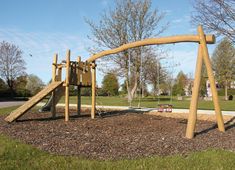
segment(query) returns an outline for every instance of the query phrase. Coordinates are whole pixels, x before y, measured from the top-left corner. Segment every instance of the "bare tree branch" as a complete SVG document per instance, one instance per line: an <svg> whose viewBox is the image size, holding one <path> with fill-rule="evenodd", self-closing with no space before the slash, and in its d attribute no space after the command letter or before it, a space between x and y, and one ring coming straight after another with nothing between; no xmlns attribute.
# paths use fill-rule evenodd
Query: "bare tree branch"
<svg viewBox="0 0 235 170"><path fill-rule="evenodd" d="M192 13L192 24L202 24L208 31L212 31L216 33L218 35L222 35L228 37L234 44L235 42L235 1L233 0L195 0L193 4L193 6L195 10L196 11Z"/></svg>
<svg viewBox="0 0 235 170"><path fill-rule="evenodd" d="M116 0L115 6L114 10L105 11L99 24L96 24L90 20L86 19L86 23L87 22L91 28L92 34L91 40L95 41L96 46L91 48L91 53L102 51L102 50L116 48L124 44L135 41L142 40L148 38L152 36L156 36L160 34L167 28L168 24L162 26L161 22L165 14L160 12L157 10L151 10L151 0ZM149 51L153 52L152 47L140 47L138 48L130 49L126 51L101 59L101 62L104 63L103 70L115 72L119 76L121 76L130 81L126 81L126 83L128 94L128 99L132 101L133 95L137 89L140 84L140 79L142 67L147 67L148 65L142 63L143 56L147 56L146 54L150 53ZM112 68L107 67L107 63L113 63ZM128 59L131 59L130 66Z"/></svg>
<svg viewBox="0 0 235 170"><path fill-rule="evenodd" d="M8 43L4 41L0 43L0 75L6 82L12 93L13 95L14 87L14 81L15 81L17 77L24 75L25 75L25 64L26 64L22 57L22 52L18 47L13 44Z"/></svg>

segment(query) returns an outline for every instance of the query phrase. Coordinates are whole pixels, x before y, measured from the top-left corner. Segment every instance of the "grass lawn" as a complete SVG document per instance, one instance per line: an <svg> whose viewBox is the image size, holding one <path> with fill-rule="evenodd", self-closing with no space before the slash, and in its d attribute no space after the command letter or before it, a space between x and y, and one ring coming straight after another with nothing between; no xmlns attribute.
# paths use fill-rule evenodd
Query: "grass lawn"
<svg viewBox="0 0 235 170"><path fill-rule="evenodd" d="M186 156L174 155L176 156L159 157L157 156L146 158L127 160L126 159L114 161L110 161L90 160L79 157L71 156L60 156L47 153L39 150L31 146L22 143L16 140L11 139L4 135L0 134L0 165L1 169L57 169L93 169L97 170L102 169L134 169L132 170L141 169L206 169L233 169L235 166L235 153L229 151L219 150L209 150L200 152L196 152ZM0 109L0 114L9 113L14 107L8 108Z"/></svg>
<svg viewBox="0 0 235 170"><path fill-rule="evenodd" d="M104 97L98 96L97 99L97 104L100 105L119 106L129 106L128 100L123 97L118 97L120 96L114 97ZM152 98L149 97L141 99L141 103L140 105L141 107L145 107L156 108L158 104L158 99L156 98ZM221 109L224 110L231 111L235 111L235 101L226 101L221 98L220 101ZM174 108L181 108L188 109L190 104L190 100L183 100L181 101L175 99L175 97L172 101ZM199 108L207 110L214 109L212 101L208 101L200 100L199 103ZM170 99L170 98L165 97L161 97L159 103L162 104L171 104ZM91 97L87 97L83 96L82 99L82 104L91 104ZM71 96L70 98L70 102L72 103L76 103L76 98L75 96ZM132 105L133 107L138 106L138 99L135 99L132 103ZM64 98L62 98L60 102L64 103Z"/></svg>

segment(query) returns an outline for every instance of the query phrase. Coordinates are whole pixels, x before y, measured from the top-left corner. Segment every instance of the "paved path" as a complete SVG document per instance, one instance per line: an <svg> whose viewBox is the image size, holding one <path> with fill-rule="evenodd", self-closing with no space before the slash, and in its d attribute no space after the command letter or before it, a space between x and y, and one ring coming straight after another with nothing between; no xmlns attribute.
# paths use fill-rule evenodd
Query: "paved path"
<svg viewBox="0 0 235 170"><path fill-rule="evenodd" d="M142 109L135 108L131 108L127 106L97 106L97 108L105 109L120 110L133 110L142 111L151 112L155 112L158 110L155 108L140 108ZM5 102L0 102L0 108L2 108L21 105L26 102L24 101L7 101ZM198 114L215 114L214 110L198 110ZM190 111L187 109L173 109L172 112L175 113L186 113L186 114ZM222 111L223 115L228 115L235 116L235 111ZM92 106L90 105L82 105L82 107L89 108ZM62 106L63 108L64 104L62 103L60 103L56 105L58 106ZM76 104L70 104L70 107L76 107ZM38 106L42 106L46 103L39 103Z"/></svg>
<svg viewBox="0 0 235 170"><path fill-rule="evenodd" d="M140 108L142 109L135 108L131 108L127 106L97 106L97 108L105 109L118 110L135 110L140 111L153 112L157 112L157 108ZM175 113L185 113L185 114L189 113L189 109L172 109L172 112ZM198 110L198 114L215 114L215 111L213 110ZM235 111L222 111L222 114L225 115L235 116ZM82 107L89 108L92 106L90 105L82 105ZM58 103L60 104L57 104L57 106L62 106L60 107L66 106L62 103ZM77 105L75 104L70 104L70 107L77 107ZM42 106L46 103L39 103L38 106Z"/></svg>
<svg viewBox="0 0 235 170"><path fill-rule="evenodd" d="M26 102L24 101L3 101L5 102L0 102L0 108L2 108L14 106L22 105L22 104Z"/></svg>

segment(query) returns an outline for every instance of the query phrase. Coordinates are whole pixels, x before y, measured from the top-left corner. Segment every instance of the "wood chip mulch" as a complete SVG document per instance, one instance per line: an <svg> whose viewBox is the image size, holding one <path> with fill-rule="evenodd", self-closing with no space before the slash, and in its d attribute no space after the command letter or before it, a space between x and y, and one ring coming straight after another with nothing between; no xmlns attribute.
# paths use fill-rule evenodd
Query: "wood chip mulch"
<svg viewBox="0 0 235 170"><path fill-rule="evenodd" d="M204 121L197 121L196 137L191 140L185 138L185 132L187 123L187 119L182 119L170 118L139 113L117 112L99 117L93 120L88 115L76 116L71 116L70 122L64 122L63 115L64 111L60 109L57 118L53 119L50 118L51 114L49 112L43 113L28 113L23 116L17 121L10 124L4 121L5 116L0 116L0 133L34 146L42 150L61 155L74 155L91 159L109 159L113 160L127 158L131 159L156 155L163 156L178 154L185 155L194 151L199 151L211 148L220 148L235 151L235 124L232 118L226 125L226 133L219 132L214 122Z"/></svg>

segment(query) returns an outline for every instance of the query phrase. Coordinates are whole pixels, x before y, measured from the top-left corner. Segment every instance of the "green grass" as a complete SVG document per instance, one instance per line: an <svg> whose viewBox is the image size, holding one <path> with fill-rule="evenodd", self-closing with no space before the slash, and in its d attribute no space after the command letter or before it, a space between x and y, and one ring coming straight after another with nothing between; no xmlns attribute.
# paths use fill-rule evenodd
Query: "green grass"
<svg viewBox="0 0 235 170"><path fill-rule="evenodd" d="M11 106L13 107L0 108L0 114L7 114L19 107L20 106Z"/></svg>
<svg viewBox="0 0 235 170"><path fill-rule="evenodd" d="M119 106L129 106L128 100L123 97L115 96L117 97L106 97L98 96L97 99L97 104L100 105ZM141 107L145 107L156 108L158 105L158 100L159 99L155 98L148 97L146 98L141 99ZM220 101L221 109L224 110L231 111L235 111L235 100L231 101L226 101L222 99L222 97L221 96ZM184 100L180 101L175 99L177 98L173 98L172 105L173 103L174 108L179 108L188 109L190 104L190 100ZM212 101L208 101L200 100L199 103L199 109L203 109L207 110L214 109L213 103ZM170 104L170 98L166 97L161 97L159 103L162 104ZM83 96L82 99L82 104L91 104L91 97L87 97ZM70 102L75 104L76 102L76 98L75 96L71 96L70 98ZM136 99L132 102L132 106L138 106L138 99ZM62 103L64 102L64 98L62 98L60 102Z"/></svg>
<svg viewBox="0 0 235 170"><path fill-rule="evenodd" d="M47 153L39 150L30 146L11 139L5 136L0 135L0 146L2 146L0 149L0 165L1 169L63 169L93 169L97 170L112 169L134 169L132 170L141 169L206 169L232 169L235 165L235 154L231 152L227 151L219 150L211 150L200 152L196 152L191 154L186 157L180 156L181 155L163 157L153 156L155 157L136 159L132 160L122 159L124 160L110 161L90 160L78 157L72 156L60 156Z"/></svg>
<svg viewBox="0 0 235 170"><path fill-rule="evenodd" d="M12 106L10 107L0 108L0 114L8 114L19 107L21 106ZM30 110L35 111L39 110L40 107L36 106L34 107Z"/></svg>
<svg viewBox="0 0 235 170"><path fill-rule="evenodd" d="M212 149L205 151L192 153L186 157L178 155L162 157L156 156L151 157L147 158L143 158L130 160L126 159L113 161L108 160L104 161L98 160L91 160L79 157L71 156L61 156L48 153L37 149L29 145L24 144L16 140L14 140L4 135L0 135L0 164L1 170L10 169L14 170L27 169L31 169L35 170L39 169L50 170L57 169L55 170L66 169L89 169L102 170L109 169L116 170L123 169L121 170L129 169L133 170L144 169L177 169L181 170L186 169L233 169L235 166L235 153L228 151L222 150ZM0 109L0 114L4 113L8 113L15 108L13 107L7 108Z"/></svg>

